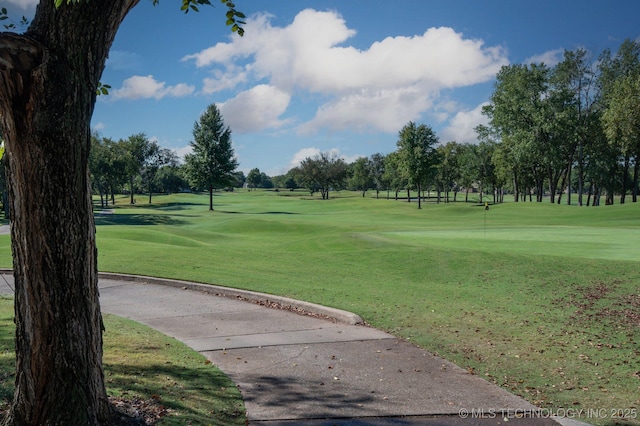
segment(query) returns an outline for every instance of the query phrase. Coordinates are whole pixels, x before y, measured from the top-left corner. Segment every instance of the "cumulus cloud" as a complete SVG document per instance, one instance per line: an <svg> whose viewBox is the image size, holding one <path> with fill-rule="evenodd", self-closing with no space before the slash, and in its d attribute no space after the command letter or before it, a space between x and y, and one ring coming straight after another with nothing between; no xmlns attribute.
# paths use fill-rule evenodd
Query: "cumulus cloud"
<svg viewBox="0 0 640 426"><path fill-rule="evenodd" d="M352 129L394 132L409 120L416 118L433 106L441 90L467 86L493 79L501 66L508 63L504 49L500 47L486 47L482 40L468 39L448 27L430 28L420 35L389 37L371 44L367 49L359 49L347 44L356 33L337 12L307 9L300 12L289 25L282 27L271 26L272 15L256 15L247 21L245 38L236 37L183 58L199 67L211 68L220 84L219 88L210 81L205 81L205 91L213 91L250 81L266 81L282 93L320 95L325 101L311 120L301 126L300 131L309 133L325 127L334 130ZM261 96L259 92L246 91L247 95ZM251 128L259 129L257 124Z"/></svg>
<svg viewBox="0 0 640 426"><path fill-rule="evenodd" d="M247 133L272 128L279 128L287 122L278 118L284 113L288 106L290 101L290 95L274 86L266 85L257 85L249 90L240 93L235 97L219 105L221 111L225 119L225 121L234 132L243 133Z"/></svg>
<svg viewBox="0 0 640 426"><path fill-rule="evenodd" d="M178 148L174 148L173 150L176 154L178 158L179 161L182 162L184 161L184 157L188 154L191 154L193 151L191 145L187 145Z"/></svg>
<svg viewBox="0 0 640 426"><path fill-rule="evenodd" d="M174 86L166 86L166 82L160 82L154 79L152 75L146 76L133 76L125 80L121 88L113 90L110 96L112 100L127 99L133 100L136 99L146 99L151 98L160 99L167 96L174 97L183 97L195 92L195 87L181 83Z"/></svg>
<svg viewBox="0 0 640 426"><path fill-rule="evenodd" d="M361 157L366 157L358 154L349 156L345 156L339 149L335 148L330 149L327 151L322 151L315 147L308 147L300 150L295 153L291 159L288 166L287 171L299 166L305 159L314 157L322 152L327 152L330 156L334 156L342 159L348 164L352 163Z"/></svg>
<svg viewBox="0 0 640 426"><path fill-rule="evenodd" d="M543 63L548 66L552 67L556 65L562 61L564 56L564 49L554 49L556 50L551 50L538 55L535 55L526 59L523 63L530 64L534 64Z"/></svg>
<svg viewBox="0 0 640 426"><path fill-rule="evenodd" d="M294 154L289 164L288 170L297 167L307 158L313 157L317 155L321 152L318 148L312 147L308 147L300 150Z"/></svg>
<svg viewBox="0 0 640 426"><path fill-rule="evenodd" d="M486 103L482 103L472 110L468 111L461 111L457 113L450 119L448 127L447 127L440 132L440 142L445 143L451 141L455 141L460 143L475 142L477 141L477 135L474 129L479 125L488 123L488 118L482 114L482 107L488 104Z"/></svg>
<svg viewBox="0 0 640 426"><path fill-rule="evenodd" d="M211 94L228 89L232 89L242 83L247 82L247 73L235 67L237 69L236 73L229 71L225 73L214 71L212 78L208 77L203 80L203 87L202 92L205 94Z"/></svg>

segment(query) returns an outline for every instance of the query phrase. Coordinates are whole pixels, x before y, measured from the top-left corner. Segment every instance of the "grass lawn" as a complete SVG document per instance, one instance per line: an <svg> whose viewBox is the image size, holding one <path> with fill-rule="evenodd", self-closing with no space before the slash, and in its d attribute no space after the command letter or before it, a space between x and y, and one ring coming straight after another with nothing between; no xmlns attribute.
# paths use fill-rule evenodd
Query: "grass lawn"
<svg viewBox="0 0 640 426"><path fill-rule="evenodd" d="M628 204L593 208L533 203L506 203L485 208L470 203L426 204L418 211L416 202L385 200L344 192L325 202L305 193L245 191L215 195L213 212L209 212L206 195L154 196L153 206L141 202L133 207L120 198L113 213L96 213L99 268L103 271L133 273L198 281L271 293L310 301L356 312L372 325L409 340L547 409L583 408L589 410L627 410L631 418L640 405L640 205ZM9 236L0 236L0 266L11 267ZM582 420L612 425L612 418Z"/></svg>
<svg viewBox="0 0 640 426"><path fill-rule="evenodd" d="M190 424L213 425L244 425L246 418L242 398L235 384L202 356L179 342L138 323L110 315L105 315L104 352L103 360L108 394L118 402L129 401L139 401L138 406L153 406L150 412L159 416L161 425L185 425ZM6 409L13 396L15 369L13 309L13 298L0 297L0 421L2 411Z"/></svg>

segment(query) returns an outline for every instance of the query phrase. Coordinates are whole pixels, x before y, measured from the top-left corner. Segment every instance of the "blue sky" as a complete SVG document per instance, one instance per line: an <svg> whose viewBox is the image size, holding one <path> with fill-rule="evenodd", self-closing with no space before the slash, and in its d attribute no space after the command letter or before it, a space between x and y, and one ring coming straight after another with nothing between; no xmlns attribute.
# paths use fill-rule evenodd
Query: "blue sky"
<svg viewBox="0 0 640 426"><path fill-rule="evenodd" d="M182 155L189 150L193 125L208 105L216 102L232 132L235 152L244 173L256 167L269 175L283 174L307 157L322 151L334 151L350 162L377 152L385 154L395 150L398 131L410 120L432 126L441 141L475 142L474 127L485 121L479 110L492 93L495 74L502 65L542 61L551 66L561 60L564 49L585 48L597 57L606 47L615 53L622 40L640 38L640 1L634 0L615 1L520 0L236 0L237 8L249 15L243 39L231 34L224 24L225 7L214 0L215 7L201 7L201 13L181 14L178 0L163 0L154 8L149 0L142 0L126 18L113 45L102 81L112 86L110 95L98 99L91 126L103 135L117 140L141 132ZM31 17L38 0L0 0L14 15Z"/></svg>

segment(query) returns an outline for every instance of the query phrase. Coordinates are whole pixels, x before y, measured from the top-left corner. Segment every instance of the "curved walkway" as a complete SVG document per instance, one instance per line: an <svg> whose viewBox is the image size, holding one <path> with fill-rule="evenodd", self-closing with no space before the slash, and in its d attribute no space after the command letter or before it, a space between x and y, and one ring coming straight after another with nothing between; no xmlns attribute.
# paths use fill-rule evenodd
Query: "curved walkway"
<svg viewBox="0 0 640 426"><path fill-rule="evenodd" d="M179 340L203 354L229 376L241 390L250 424L281 425L487 425L504 424L504 415L509 417L509 425L529 425L580 424L571 420L536 417L536 408L524 400L450 363L387 333L357 324L360 320L358 316L347 312L263 294L179 281L111 274L99 274L102 312L119 315L147 325ZM0 294L12 292L13 276L5 273L0 281ZM291 310L303 310L313 315L298 315ZM263 305L278 306L285 309L269 309Z"/></svg>

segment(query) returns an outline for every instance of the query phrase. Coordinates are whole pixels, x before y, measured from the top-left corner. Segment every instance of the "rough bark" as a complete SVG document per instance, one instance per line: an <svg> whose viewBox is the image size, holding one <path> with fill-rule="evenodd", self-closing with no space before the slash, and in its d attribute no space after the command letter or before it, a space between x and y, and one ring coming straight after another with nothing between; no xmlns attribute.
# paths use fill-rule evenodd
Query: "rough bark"
<svg viewBox="0 0 640 426"><path fill-rule="evenodd" d="M41 1L32 24L24 35L0 33L0 122L7 147L9 197L15 285L16 359L16 388L12 405L4 424L27 425L90 425L106 422L113 413L105 392L102 365L102 322L98 298L96 249L88 167L90 140L90 122L96 95L95 91L117 28L126 14L139 0L94 0L55 9L52 1Z"/></svg>

